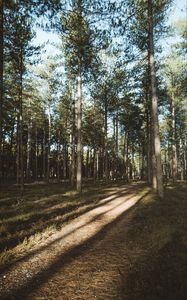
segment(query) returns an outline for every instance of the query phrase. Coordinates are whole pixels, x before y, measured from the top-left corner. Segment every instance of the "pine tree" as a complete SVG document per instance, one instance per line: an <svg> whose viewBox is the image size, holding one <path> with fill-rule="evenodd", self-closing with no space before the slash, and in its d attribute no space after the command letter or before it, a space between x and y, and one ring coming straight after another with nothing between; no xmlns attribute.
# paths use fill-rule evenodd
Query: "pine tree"
<svg viewBox="0 0 187 300"><path fill-rule="evenodd" d="M71 11L70 12L67 17L62 16L62 29L65 34L65 39L64 41L65 45L65 49L66 65L69 70L69 73L74 75L77 81L77 184L77 191L81 194L82 186L82 104L83 100L82 87L83 75L84 77L91 66L93 55L91 41L91 34L88 22L85 17L83 11L83 5L81 0L75 1Z"/></svg>

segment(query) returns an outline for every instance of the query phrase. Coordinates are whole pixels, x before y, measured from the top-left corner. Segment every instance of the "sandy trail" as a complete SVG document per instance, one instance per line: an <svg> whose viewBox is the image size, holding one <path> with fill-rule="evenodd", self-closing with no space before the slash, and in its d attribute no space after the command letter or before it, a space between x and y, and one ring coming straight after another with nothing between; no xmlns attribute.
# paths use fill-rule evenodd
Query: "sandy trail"
<svg viewBox="0 0 187 300"><path fill-rule="evenodd" d="M132 247L129 241L125 245L124 238L126 228L130 221L133 211L129 209L135 206L142 197L147 194L147 190L140 194L139 192L143 189L142 185L134 184L133 188L128 186L124 186L116 193L100 201L99 206L70 222L61 229L58 233L51 236L44 242L36 246L32 251L25 253L25 257L21 261L16 263L0 276L0 299L56 299L68 300L79 299L99 299L103 300L112 299L122 299L119 292L121 272L120 265L129 264L129 259L126 254L128 252L126 247Z"/></svg>

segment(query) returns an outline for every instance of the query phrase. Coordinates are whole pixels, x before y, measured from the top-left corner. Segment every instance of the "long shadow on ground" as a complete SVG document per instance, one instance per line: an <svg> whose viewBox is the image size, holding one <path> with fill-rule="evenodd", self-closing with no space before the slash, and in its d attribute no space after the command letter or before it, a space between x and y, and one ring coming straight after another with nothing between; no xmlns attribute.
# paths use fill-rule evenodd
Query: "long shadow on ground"
<svg viewBox="0 0 187 300"><path fill-rule="evenodd" d="M137 208L136 212L129 225L129 230L124 238L133 241L133 247L146 252L130 265L127 274L122 274L121 283L120 299L129 300L185 300L187 293L187 245L185 241L186 217L186 189L180 189L175 196L175 191L166 192L167 200L163 202L155 201L148 205L137 206L137 204L114 221L107 225L93 237L80 245L73 248L67 253L56 258L54 262L31 279L25 285L14 290L12 294L0 299L32 299L28 297L41 286L75 259L83 255L93 247L96 241L104 239L105 235L116 226L132 211ZM163 238L163 232L165 242L160 244L159 238ZM156 243L151 243L151 238L156 238ZM162 228L163 230L160 235L157 235ZM176 196L180 196L178 200Z"/></svg>
<svg viewBox="0 0 187 300"><path fill-rule="evenodd" d="M16 300L25 299L30 299L29 296L33 291L37 291L40 287L52 277L60 271L67 265L71 263L74 259L84 255L85 251L89 251L93 246L96 241L104 239L105 235L117 225L120 221L124 219L124 217L137 207L139 202L145 197L145 195L140 198L136 204L120 215L120 216L110 223L104 226L102 230L86 241L74 247L66 253L58 257L51 265L32 277L25 285L13 290L15 291L8 295L1 295L1 299L4 300L12 299ZM149 192L145 194L147 195L149 193Z"/></svg>
<svg viewBox="0 0 187 300"><path fill-rule="evenodd" d="M15 264L25 260L26 259L28 259L33 256L41 253L43 253L41 252L47 249L52 245L56 244L63 238L61 237L57 239L46 245L39 247L39 249L35 250L34 250L10 263L0 268L0 276L4 271L4 270L8 271L11 267L11 266L15 265ZM89 220L89 222L83 225L76 229L71 231L71 232L64 236L62 237L64 238L73 233L77 230L90 224L95 220L99 219L100 218L106 213L118 207L119 206L121 206L121 203L110 209L109 210L102 213L101 213ZM119 193L114 193L110 196L116 196L111 198L113 199L109 199L103 203L101 203L93 207L92 209L97 208L113 201L120 196L124 196L129 193L127 192L117 192ZM125 201L128 201L132 196L131 194ZM86 212L91 210L91 208L84 211ZM148 191L147 194L149 193ZM139 200L140 201L142 198Z"/></svg>
<svg viewBox="0 0 187 300"><path fill-rule="evenodd" d="M132 264L127 276L122 279L123 282L122 287L122 299L139 300L183 300L187 299L187 242L186 238L187 222L187 209L186 197L187 187L178 186L171 189L168 188L165 192L165 199L161 201L157 201L146 207L141 208L133 219L131 228L128 233L130 238L134 241L138 241L138 245L144 242L144 248L148 248L148 254L133 264ZM161 248L159 247L160 241L163 237L163 232L165 236L170 236L167 242ZM149 241L146 245L146 238Z"/></svg>
<svg viewBox="0 0 187 300"><path fill-rule="evenodd" d="M63 223L70 220L70 219L74 218L73 214L76 209L83 209L75 213L75 217L84 213L94 208L101 206L100 201L103 197L101 192L98 197L94 201L93 199L89 200L89 196L85 195L86 200L88 196L88 200L80 201L77 203L70 200L68 204L59 197L61 199L53 199L48 203L43 206L39 205L38 209L36 208L30 216L25 220L22 219L14 221L6 221L6 217L4 220L4 224L8 227L9 231L4 233L5 236L2 235L0 241L0 251L3 251L5 249L10 249L14 247L25 239L43 230L47 227L54 226L60 229ZM125 185L122 192L118 191L107 196L116 196L117 197L128 194L135 187L128 187L127 191ZM56 205L61 203L62 207L53 209L53 205ZM34 208L34 203L32 208L30 208L30 213ZM45 208L47 207L48 211L46 213ZM114 198L110 201L113 201L115 198ZM65 206L63 208L63 202ZM67 213L67 217L65 216Z"/></svg>
<svg viewBox="0 0 187 300"><path fill-rule="evenodd" d="M133 268L129 274L126 283L123 288L122 292L124 296L124 299L137 300L185 300L187 296L187 247L183 243L179 236L175 235L171 241L170 241L157 253L152 257L147 257L145 261L133 266ZM128 298L126 297L128 294Z"/></svg>

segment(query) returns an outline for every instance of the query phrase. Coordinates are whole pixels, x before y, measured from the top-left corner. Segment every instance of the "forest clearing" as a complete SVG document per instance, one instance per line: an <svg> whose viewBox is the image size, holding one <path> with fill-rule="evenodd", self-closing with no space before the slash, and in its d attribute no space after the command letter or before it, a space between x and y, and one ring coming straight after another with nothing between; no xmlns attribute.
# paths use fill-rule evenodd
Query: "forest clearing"
<svg viewBox="0 0 187 300"><path fill-rule="evenodd" d="M187 240L186 236L187 222L187 90L187 51L186 0L0 0L0 299L12 299L107 300L185 300L187 295Z"/></svg>

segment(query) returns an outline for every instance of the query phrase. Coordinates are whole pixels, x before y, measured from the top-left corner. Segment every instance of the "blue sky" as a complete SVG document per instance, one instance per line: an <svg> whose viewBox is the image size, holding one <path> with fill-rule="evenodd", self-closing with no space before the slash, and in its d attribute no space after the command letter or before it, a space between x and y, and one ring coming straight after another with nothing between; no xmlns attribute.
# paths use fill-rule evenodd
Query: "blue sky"
<svg viewBox="0 0 187 300"><path fill-rule="evenodd" d="M187 0L177 0L175 1L174 2L174 3L172 11L170 17L170 21L179 19L181 17L186 18L187 16Z"/></svg>

